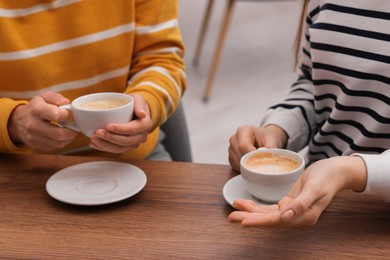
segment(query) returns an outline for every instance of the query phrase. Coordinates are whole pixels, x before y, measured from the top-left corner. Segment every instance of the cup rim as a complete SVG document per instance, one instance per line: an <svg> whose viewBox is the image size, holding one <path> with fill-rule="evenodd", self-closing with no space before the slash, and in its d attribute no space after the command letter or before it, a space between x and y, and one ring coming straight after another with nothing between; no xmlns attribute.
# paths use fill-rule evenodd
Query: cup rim
<svg viewBox="0 0 390 260"><path fill-rule="evenodd" d="M290 174L300 170L300 169L305 167L305 161L303 157L303 156L296 152L287 149L279 148L270 148L262 147L247 153L241 157L240 162L240 167L242 167L247 171L249 171L249 174L257 174L265 176L281 176ZM245 164L245 160L254 154L257 153L276 151L282 151L289 154L294 156L293 160L294 159L298 157L301 162L301 164L295 169L291 171L279 173L275 173L259 172L249 169ZM243 174L242 170L240 174Z"/></svg>
<svg viewBox="0 0 390 260"><path fill-rule="evenodd" d="M75 109L82 111L89 111L93 112L110 111L120 109L126 106L132 105L134 103L134 99L131 95L119 92L96 92L98 93L93 93L80 96L75 99L71 102L71 106ZM128 103L125 104L120 106L106 109L86 109L79 106L79 105L82 101L83 100L93 98L97 98L93 100L99 100L98 96L104 96L102 95L107 95L116 96L119 98L128 100Z"/></svg>

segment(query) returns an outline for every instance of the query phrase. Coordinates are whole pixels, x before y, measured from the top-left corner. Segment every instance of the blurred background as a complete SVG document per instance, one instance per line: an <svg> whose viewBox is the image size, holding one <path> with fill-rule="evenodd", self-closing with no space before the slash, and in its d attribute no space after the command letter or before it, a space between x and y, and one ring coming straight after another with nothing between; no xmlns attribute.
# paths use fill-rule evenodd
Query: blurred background
<svg viewBox="0 0 390 260"><path fill-rule="evenodd" d="M296 77L294 71L294 43L301 10L301 2L296 0L276 1L246 1L236 0L222 51L220 62L211 91L208 102L203 102L202 97L207 81L217 41L228 1L224 0L214 0L214 6L210 16L208 30L205 38L203 50L198 65L194 66L193 62L196 46L208 0L179 0L179 21L186 48L185 60L187 65L188 89L183 98L183 102L189 130L193 157L193 161L199 163L207 163L228 164L228 153L229 137L234 134L240 125L258 125L267 108L282 99Z"/></svg>

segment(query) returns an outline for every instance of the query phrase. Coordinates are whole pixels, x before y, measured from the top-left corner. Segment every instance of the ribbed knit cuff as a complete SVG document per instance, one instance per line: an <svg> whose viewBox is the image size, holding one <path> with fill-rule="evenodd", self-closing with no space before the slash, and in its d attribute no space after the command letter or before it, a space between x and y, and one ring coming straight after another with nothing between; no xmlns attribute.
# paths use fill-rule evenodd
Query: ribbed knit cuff
<svg viewBox="0 0 390 260"><path fill-rule="evenodd" d="M390 150L388 150L383 153L378 155L366 154L360 154L356 153L351 156L358 156L362 158L365 162L367 171L367 183L365 191L361 194L367 194L376 196L390 203L390 180L389 176L390 170Z"/></svg>
<svg viewBox="0 0 390 260"><path fill-rule="evenodd" d="M15 101L11 99L6 98L2 98L1 100L0 98L0 109L1 113L0 118L0 152L6 152L23 150L26 148L22 148L15 145L10 138L8 131L8 122L11 115L15 108L20 105L26 104L29 102L27 101Z"/></svg>

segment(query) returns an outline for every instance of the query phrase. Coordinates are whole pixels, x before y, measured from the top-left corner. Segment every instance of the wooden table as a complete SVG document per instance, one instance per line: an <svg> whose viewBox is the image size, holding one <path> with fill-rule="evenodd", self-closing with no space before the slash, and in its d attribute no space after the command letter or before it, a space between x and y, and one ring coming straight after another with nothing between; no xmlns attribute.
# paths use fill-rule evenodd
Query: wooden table
<svg viewBox="0 0 390 260"><path fill-rule="evenodd" d="M62 168L83 162L103 159L84 157L0 154L0 258L13 259L200 259L338 259L346 258L357 259L390 259L390 205L386 203L347 192L338 195L314 227L301 229L275 228L243 228L240 224L228 222L227 216L233 210L224 200L222 194L223 185L236 174L226 165L155 162L148 161L130 162L142 169L146 173L148 181L144 189L136 195L124 201L102 206L78 206L65 204L52 199L45 190L45 184L49 177Z"/></svg>

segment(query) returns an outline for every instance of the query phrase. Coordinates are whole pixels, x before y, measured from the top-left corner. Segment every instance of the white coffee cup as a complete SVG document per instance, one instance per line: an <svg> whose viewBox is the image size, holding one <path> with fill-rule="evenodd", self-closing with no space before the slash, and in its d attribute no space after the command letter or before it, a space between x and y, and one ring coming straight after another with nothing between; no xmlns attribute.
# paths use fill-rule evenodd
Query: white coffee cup
<svg viewBox="0 0 390 260"><path fill-rule="evenodd" d="M286 196L298 178L303 173L305 166L305 162L302 156L295 152L286 149L270 148L260 148L256 150L248 153L243 156L240 161L240 168L242 177L247 190L255 197L262 201L269 203L274 203Z"/></svg>
<svg viewBox="0 0 390 260"><path fill-rule="evenodd" d="M134 100L132 96L126 94L113 92L104 92L100 93L97 93L85 95L77 98L71 102L71 104L59 106L70 111L73 113L73 122L62 122L61 125L70 129L81 132L90 138L98 129L103 129L110 123L125 123L130 121L133 117L134 105Z"/></svg>

